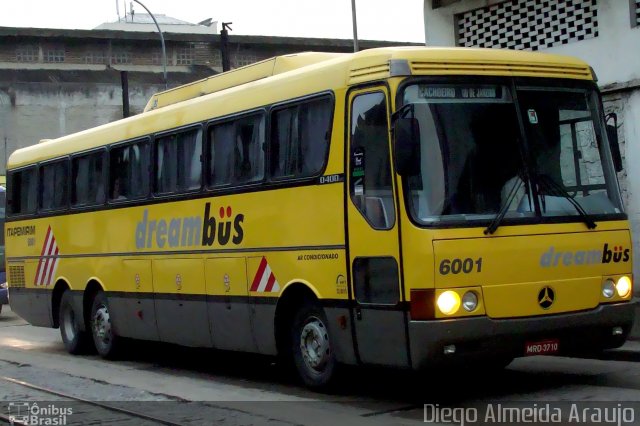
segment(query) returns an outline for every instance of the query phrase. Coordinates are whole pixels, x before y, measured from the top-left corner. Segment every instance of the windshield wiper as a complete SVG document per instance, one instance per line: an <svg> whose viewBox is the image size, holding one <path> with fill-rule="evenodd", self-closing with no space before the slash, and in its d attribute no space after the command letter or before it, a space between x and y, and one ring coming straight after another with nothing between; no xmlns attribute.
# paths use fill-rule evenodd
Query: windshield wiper
<svg viewBox="0 0 640 426"><path fill-rule="evenodd" d="M484 231L485 235L489 234L493 234L497 229L506 215L508 211L509 207L516 196L520 187L523 185L524 181L518 174L518 180L512 187L506 199L506 202L504 203L496 216L492 221L488 227Z"/></svg>
<svg viewBox="0 0 640 426"><path fill-rule="evenodd" d="M567 191L564 187L547 175L537 175L537 180L545 189L549 191L550 195L560 196L568 200L575 208L578 213L582 218L588 229L594 229L598 226L588 213L584 209Z"/></svg>

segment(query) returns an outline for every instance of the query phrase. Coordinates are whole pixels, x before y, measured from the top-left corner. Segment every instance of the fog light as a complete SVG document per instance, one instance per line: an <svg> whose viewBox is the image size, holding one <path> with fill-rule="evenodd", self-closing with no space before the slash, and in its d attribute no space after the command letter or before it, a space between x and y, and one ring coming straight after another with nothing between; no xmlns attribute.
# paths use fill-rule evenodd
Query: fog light
<svg viewBox="0 0 640 426"><path fill-rule="evenodd" d="M608 279L603 283L602 288L602 295L606 298L612 298L615 293L616 287L614 282L612 279Z"/></svg>
<svg viewBox="0 0 640 426"><path fill-rule="evenodd" d="M621 335L623 334L623 330L622 327L614 327L612 331L612 335L617 336Z"/></svg>
<svg viewBox="0 0 640 426"><path fill-rule="evenodd" d="M445 315L451 315L458 311L460 304L460 296L454 291L449 290L444 292L438 297L437 302L438 309Z"/></svg>
<svg viewBox="0 0 640 426"><path fill-rule="evenodd" d="M454 354L456 351L456 346L454 345L446 345L448 346L444 346L444 354L451 355L449 354Z"/></svg>
<svg viewBox="0 0 640 426"><path fill-rule="evenodd" d="M473 291L469 291L464 294L464 295L462 299L462 305L465 310L469 312L471 312L476 309L476 308L478 304L478 298L475 292Z"/></svg>
<svg viewBox="0 0 640 426"><path fill-rule="evenodd" d="M621 276L623 277L620 277L616 285L617 292L620 297L625 298L629 296L630 295L632 286L630 278L626 276Z"/></svg>

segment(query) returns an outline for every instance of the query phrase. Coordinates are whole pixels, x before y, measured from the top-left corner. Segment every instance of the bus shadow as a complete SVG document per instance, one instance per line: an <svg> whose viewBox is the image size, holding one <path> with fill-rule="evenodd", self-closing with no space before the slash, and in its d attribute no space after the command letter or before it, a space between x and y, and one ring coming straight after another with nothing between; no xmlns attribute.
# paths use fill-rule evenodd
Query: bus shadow
<svg viewBox="0 0 640 426"><path fill-rule="evenodd" d="M253 354L184 347L163 343L134 341L127 344L128 349L121 360L150 364L146 368L172 375L210 379L221 383L329 401L383 400L412 405L429 403L446 404L457 404L480 399L499 399L515 394L522 395L555 390L568 385L597 385L601 380L596 376L577 373L546 371L538 367L530 371L521 364L516 368L486 371L480 366L474 369L450 368L417 372L390 368L356 367L342 367L338 380L333 387L321 393L308 390L298 381L291 369L278 363L275 358Z"/></svg>

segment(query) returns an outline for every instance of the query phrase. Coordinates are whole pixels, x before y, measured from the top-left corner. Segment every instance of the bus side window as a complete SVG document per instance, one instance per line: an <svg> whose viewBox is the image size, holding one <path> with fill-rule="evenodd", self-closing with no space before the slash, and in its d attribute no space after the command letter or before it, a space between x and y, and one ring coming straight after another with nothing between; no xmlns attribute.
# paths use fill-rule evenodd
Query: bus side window
<svg viewBox="0 0 640 426"><path fill-rule="evenodd" d="M271 159L270 157L271 176L275 178L298 178L314 176L320 173L326 159L330 138L332 103L330 98L322 98L283 109L274 112L272 118Z"/></svg>
<svg viewBox="0 0 640 426"><path fill-rule="evenodd" d="M200 189L201 185L202 163L202 129L194 129L158 138L156 145L156 184L155 188L157 193L175 193Z"/></svg>
<svg viewBox="0 0 640 426"><path fill-rule="evenodd" d="M105 199L104 174L104 159L103 152L99 152L78 157L72 159L72 186L71 203L75 206L91 205L102 204Z"/></svg>
<svg viewBox="0 0 640 426"><path fill-rule="evenodd" d="M43 165L40 169L40 191L41 196L40 203L40 209L45 210L51 210L60 209L66 207L68 202L68 164L67 160L63 160Z"/></svg>
<svg viewBox="0 0 640 426"><path fill-rule="evenodd" d="M37 175L35 167L27 169L9 173L9 191L7 194L8 201L7 210L12 215L35 213L37 205Z"/></svg>
<svg viewBox="0 0 640 426"><path fill-rule="evenodd" d="M215 187L256 182L263 180L264 174L265 119L263 114L240 118L236 120L217 124L209 129L209 169L207 175L207 183L209 187Z"/></svg>
<svg viewBox="0 0 640 426"><path fill-rule="evenodd" d="M109 181L109 197L110 201L117 201L142 198L148 195L149 185L150 150L148 142L146 140L115 147L110 150L109 159L110 180Z"/></svg>

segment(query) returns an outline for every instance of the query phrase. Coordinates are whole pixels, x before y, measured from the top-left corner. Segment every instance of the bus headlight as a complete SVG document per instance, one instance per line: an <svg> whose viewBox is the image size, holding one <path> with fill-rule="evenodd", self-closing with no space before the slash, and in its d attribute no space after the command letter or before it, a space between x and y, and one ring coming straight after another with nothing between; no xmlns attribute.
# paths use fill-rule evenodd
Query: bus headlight
<svg viewBox="0 0 640 426"><path fill-rule="evenodd" d="M632 286L631 279L627 276L623 276L618 279L618 280L616 287L617 292L620 297L625 298L629 296L631 292Z"/></svg>
<svg viewBox="0 0 640 426"><path fill-rule="evenodd" d="M443 314L447 315L451 315L458 311L461 302L460 297L456 292L449 290L440 294L437 300L437 304L438 308Z"/></svg>
<svg viewBox="0 0 640 426"><path fill-rule="evenodd" d="M462 301L462 305L465 310L469 312L471 312L476 309L476 308L478 304L478 297L474 291L467 291L463 296Z"/></svg>
<svg viewBox="0 0 640 426"><path fill-rule="evenodd" d="M616 288L614 281L612 279L608 279L603 283L602 288L602 295L606 298L611 298L615 294Z"/></svg>

